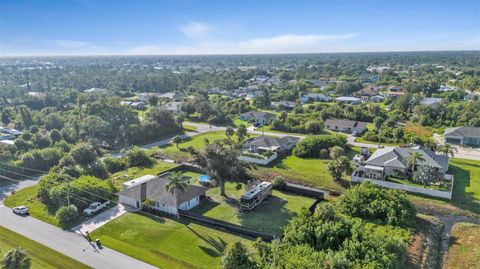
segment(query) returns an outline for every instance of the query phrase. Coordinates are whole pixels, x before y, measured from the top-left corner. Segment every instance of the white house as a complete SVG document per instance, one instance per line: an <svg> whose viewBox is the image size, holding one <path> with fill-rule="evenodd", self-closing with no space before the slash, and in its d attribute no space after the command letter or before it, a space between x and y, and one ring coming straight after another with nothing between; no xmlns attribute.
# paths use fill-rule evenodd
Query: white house
<svg viewBox="0 0 480 269"><path fill-rule="evenodd" d="M335 98L335 102L336 101L340 103L355 104L359 104L361 101L361 99L356 97L344 96L339 97Z"/></svg>
<svg viewBox="0 0 480 269"><path fill-rule="evenodd" d="M165 103L164 109L175 115L177 115L181 113L182 102L170 102L166 104Z"/></svg>
<svg viewBox="0 0 480 269"><path fill-rule="evenodd" d="M328 102L331 100L330 96L324 94L318 93L314 93L310 94L303 95L300 97L300 101L301 103L305 103L311 100L316 101L324 102Z"/></svg>
<svg viewBox="0 0 480 269"><path fill-rule="evenodd" d="M440 105L442 101L442 98L436 98L432 97L428 98L429 97L425 98L421 101L421 104L429 106L436 107Z"/></svg>
<svg viewBox="0 0 480 269"><path fill-rule="evenodd" d="M276 118L276 115L267 112L255 111L249 111L251 112L247 112L240 115L240 119L244 121L253 122L254 124L261 125L268 124L268 123Z"/></svg>
<svg viewBox="0 0 480 269"><path fill-rule="evenodd" d="M141 209L143 205L141 204L147 199L153 202L153 208L160 211L174 215L178 215L178 210L189 210L198 205L200 201L205 195L207 188L196 185L188 185L188 189L185 191L178 190L173 193L165 191L165 186L169 181L164 177L169 175L166 174L159 177L148 175L129 181L123 184L123 190L118 193L120 203L136 208Z"/></svg>

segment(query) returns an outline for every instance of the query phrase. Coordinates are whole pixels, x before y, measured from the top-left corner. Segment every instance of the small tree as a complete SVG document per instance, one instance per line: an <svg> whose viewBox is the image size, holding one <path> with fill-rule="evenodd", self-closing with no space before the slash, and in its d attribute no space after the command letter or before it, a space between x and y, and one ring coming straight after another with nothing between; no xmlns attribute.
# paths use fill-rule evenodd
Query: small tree
<svg viewBox="0 0 480 269"><path fill-rule="evenodd" d="M127 162L130 167L139 166L147 166L151 165L155 162L152 158L148 156L146 152L137 147L134 147L134 148L129 151L128 151L126 156Z"/></svg>
<svg viewBox="0 0 480 269"><path fill-rule="evenodd" d="M334 146L329 149L329 155L332 160L334 160L345 154L345 153L344 149L338 146Z"/></svg>
<svg viewBox="0 0 480 269"><path fill-rule="evenodd" d="M453 158L456 151L457 153L458 151L458 149L452 145L450 144L446 144L439 147L439 151L445 155L445 156L449 156Z"/></svg>
<svg viewBox="0 0 480 269"><path fill-rule="evenodd" d="M328 164L327 168L334 181L339 181L344 173L349 174L353 171L350 161L347 157L343 156L333 160Z"/></svg>
<svg viewBox="0 0 480 269"><path fill-rule="evenodd" d="M237 129L236 131L236 135L238 139L239 142L243 141L248 135L248 131L245 125L241 124Z"/></svg>
<svg viewBox="0 0 480 269"><path fill-rule="evenodd" d="M184 120L183 116L180 115L176 117L175 120L176 124L180 126L181 128L182 126L182 125L184 121Z"/></svg>
<svg viewBox="0 0 480 269"><path fill-rule="evenodd" d="M225 135L229 141L230 139L231 141L231 138L234 134L235 136L235 130L231 127L227 127L225 131Z"/></svg>
<svg viewBox="0 0 480 269"><path fill-rule="evenodd" d="M415 165L416 167L417 162L421 162L425 161L422 154L419 152L412 152L406 159L408 165L411 172L413 172L415 169Z"/></svg>
<svg viewBox="0 0 480 269"><path fill-rule="evenodd" d="M251 260L247 253L247 250L244 245L240 242L236 242L228 248L223 258L222 265L223 263L223 269L252 269L257 268L255 262Z"/></svg>
<svg viewBox="0 0 480 269"><path fill-rule="evenodd" d="M179 143L183 142L182 141L182 140L181 136L177 135L173 138L172 143L173 141L176 145L176 148L179 149Z"/></svg>
<svg viewBox="0 0 480 269"><path fill-rule="evenodd" d="M182 191L183 192L187 190L189 185L188 186L187 179L182 174L181 172L177 171L176 172L172 172L167 178L168 182L166 183L164 187L165 191L174 194L178 191Z"/></svg>
<svg viewBox="0 0 480 269"><path fill-rule="evenodd" d="M4 256L4 257L2 261L2 268L7 269L27 269L31 267L31 261L27 253L23 248L19 247L16 248L11 250Z"/></svg>
<svg viewBox="0 0 480 269"><path fill-rule="evenodd" d="M59 219L61 225L64 226L70 223L75 220L78 216L78 210L76 206L72 204L68 206L63 206L58 209L56 213L56 215Z"/></svg>

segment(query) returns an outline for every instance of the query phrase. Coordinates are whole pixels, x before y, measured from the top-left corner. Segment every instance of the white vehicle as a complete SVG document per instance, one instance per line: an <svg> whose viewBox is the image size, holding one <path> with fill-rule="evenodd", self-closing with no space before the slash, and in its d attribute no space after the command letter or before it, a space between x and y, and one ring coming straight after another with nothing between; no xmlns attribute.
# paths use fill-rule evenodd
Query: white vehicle
<svg viewBox="0 0 480 269"><path fill-rule="evenodd" d="M24 206L17 206L12 209L15 214L25 215L29 213L29 211L28 207Z"/></svg>
<svg viewBox="0 0 480 269"><path fill-rule="evenodd" d="M243 210L250 211L252 210L261 203L269 197L272 193L273 184L269 182L265 181L262 182L243 194L241 197L240 202L241 207Z"/></svg>
<svg viewBox="0 0 480 269"><path fill-rule="evenodd" d="M103 203L97 202L91 203L88 208L84 209L83 212L85 215L90 216L94 214L102 209L106 207L110 204L110 201L107 201Z"/></svg>

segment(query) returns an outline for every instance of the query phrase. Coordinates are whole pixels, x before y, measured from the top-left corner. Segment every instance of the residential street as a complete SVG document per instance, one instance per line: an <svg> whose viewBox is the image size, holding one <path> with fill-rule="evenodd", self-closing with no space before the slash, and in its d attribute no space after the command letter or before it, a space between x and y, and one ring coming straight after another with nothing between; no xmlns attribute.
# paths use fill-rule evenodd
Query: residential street
<svg viewBox="0 0 480 269"><path fill-rule="evenodd" d="M24 217L13 214L10 208L0 205L0 225L8 229L27 237L53 249L63 254L94 268L123 268L128 269L137 268L146 269L155 267L113 250L106 248L98 249L95 244L89 242L82 236L76 233L68 231L64 231L58 228L29 216Z"/></svg>

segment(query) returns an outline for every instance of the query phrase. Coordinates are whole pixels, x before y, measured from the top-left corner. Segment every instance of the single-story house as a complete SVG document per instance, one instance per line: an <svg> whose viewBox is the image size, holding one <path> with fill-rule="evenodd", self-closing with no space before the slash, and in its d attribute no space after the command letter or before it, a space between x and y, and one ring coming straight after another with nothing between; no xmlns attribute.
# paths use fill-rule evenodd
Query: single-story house
<svg viewBox="0 0 480 269"><path fill-rule="evenodd" d="M259 137L254 137L247 140L243 143L243 149L247 151L256 153L260 153L264 151L273 151L279 153L287 151L292 149L301 138L290 136L279 137L257 136Z"/></svg>
<svg viewBox="0 0 480 269"><path fill-rule="evenodd" d="M480 127L455 127L453 128L447 128L444 133L445 137L445 141L446 143L462 145L480 146Z"/></svg>
<svg viewBox="0 0 480 269"><path fill-rule="evenodd" d="M313 101L328 102L331 100L331 97L327 95L319 93L312 93L310 94L302 95L300 98L300 102L303 103L305 103L311 100Z"/></svg>
<svg viewBox="0 0 480 269"><path fill-rule="evenodd" d="M356 97L346 96L343 96L335 98L335 101L342 103L352 104L359 104L361 101L361 99Z"/></svg>
<svg viewBox="0 0 480 269"><path fill-rule="evenodd" d="M385 99L386 98L380 95L375 95L373 96L372 96L368 99L372 102L383 102Z"/></svg>
<svg viewBox="0 0 480 269"><path fill-rule="evenodd" d="M84 90L84 93L102 93L107 91L106 89L102 88L94 88L96 87Z"/></svg>
<svg viewBox="0 0 480 269"><path fill-rule="evenodd" d="M435 107L440 105L442 101L442 98L429 97L425 97L421 102L421 104L429 106Z"/></svg>
<svg viewBox="0 0 480 269"><path fill-rule="evenodd" d="M389 91L392 92L403 92L403 88L399 86L393 86L389 88Z"/></svg>
<svg viewBox="0 0 480 269"><path fill-rule="evenodd" d="M436 90L439 92L446 92L455 91L459 90L459 89L455 87L445 86L447 85L442 85L439 87L440 88Z"/></svg>
<svg viewBox="0 0 480 269"><path fill-rule="evenodd" d="M390 91L385 94L384 95L384 96L392 98L397 98L405 95L405 92L398 92L394 91Z"/></svg>
<svg viewBox="0 0 480 269"><path fill-rule="evenodd" d="M391 176L400 173L407 176L409 170L408 159L413 152L419 152L422 156L423 160L417 159L414 170L421 166L427 165L435 169L438 173L439 177L443 178L448 169L449 164L449 160L448 156L442 155L438 155L434 152L428 149L419 147L409 148L394 147L390 148L384 148L376 150L365 162L365 166L361 168L364 172L363 177L371 179L381 179L387 176Z"/></svg>
<svg viewBox="0 0 480 269"><path fill-rule="evenodd" d="M182 102L170 102L166 104L165 103L164 109L175 115L177 115L181 113Z"/></svg>
<svg viewBox="0 0 480 269"><path fill-rule="evenodd" d="M140 101L121 101L120 104L123 105L128 106L134 109L140 110L144 110L146 106L146 104L144 102Z"/></svg>
<svg viewBox="0 0 480 269"><path fill-rule="evenodd" d="M293 110L295 107L295 102L287 101L282 101L278 102L271 102L272 109L273 108L277 110L285 109L286 110Z"/></svg>
<svg viewBox="0 0 480 269"><path fill-rule="evenodd" d="M366 129L366 128L367 123L365 122L348 120L332 119L327 119L324 123L325 127L330 130L343 132L347 133L351 133L355 132L359 134L363 133Z"/></svg>
<svg viewBox="0 0 480 269"><path fill-rule="evenodd" d="M157 177L150 175L135 179L128 182L124 183L124 189L118 193L120 203L136 208L140 209L142 208L142 204L146 199L153 201L153 208L160 211L174 215L178 215L178 210L189 210L198 205L200 201L205 195L207 188L196 185L188 185L188 189L184 191L167 192L164 188L168 181L166 177L168 174Z"/></svg>
<svg viewBox="0 0 480 269"><path fill-rule="evenodd" d="M247 112L240 115L240 119L245 121L252 122L259 125L263 125L267 124L276 118L276 115L267 112L255 111L249 111L251 112Z"/></svg>

